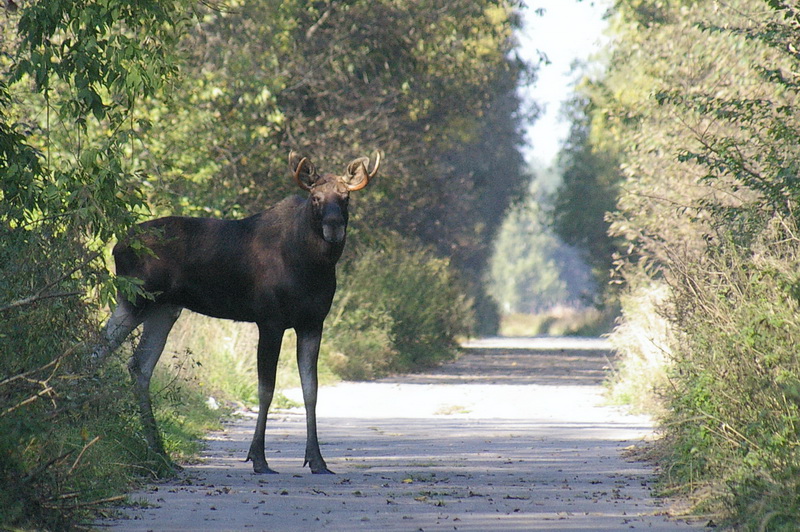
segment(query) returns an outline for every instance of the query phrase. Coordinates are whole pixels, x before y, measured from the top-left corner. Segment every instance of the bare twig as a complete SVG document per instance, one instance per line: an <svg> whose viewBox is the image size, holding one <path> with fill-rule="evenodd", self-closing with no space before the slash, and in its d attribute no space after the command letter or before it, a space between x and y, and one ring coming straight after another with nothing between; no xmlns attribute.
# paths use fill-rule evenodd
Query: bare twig
<svg viewBox="0 0 800 532"><path fill-rule="evenodd" d="M102 255L102 251L96 251L83 261L76 266L53 281L47 284L38 291L34 295L19 299L1 307L0 308L0 313L15 308L22 306L26 306L42 300L63 297L68 297L82 294L82 291L76 291L49 293L52 288L73 275L74 273L83 268Z"/></svg>
<svg viewBox="0 0 800 532"><path fill-rule="evenodd" d="M74 471L88 448L100 440L100 436L96 436L96 437L86 444L81 451L68 471L66 475L71 475Z"/></svg>
<svg viewBox="0 0 800 532"><path fill-rule="evenodd" d="M41 465L26 475L22 482L25 483L30 482L34 478L54 464L64 459L70 455L74 453L74 450L70 450L61 455L60 455Z"/></svg>
<svg viewBox="0 0 800 532"><path fill-rule="evenodd" d="M74 346L69 349L43 366L27 371L0 381L0 387L6 386L6 385L18 380L27 378L35 373L45 370L51 366L55 365L60 360L75 350Z"/></svg>
<svg viewBox="0 0 800 532"><path fill-rule="evenodd" d="M80 295L83 292L77 291L71 291L69 292L63 292L47 294L38 293L35 295L23 298L12 302L0 308L0 313L17 307L26 306L42 300Z"/></svg>
<svg viewBox="0 0 800 532"><path fill-rule="evenodd" d="M311 39L320 26L330 17L335 8L335 4L329 7L312 26L310 26L306 32L305 36L307 40Z"/></svg>
<svg viewBox="0 0 800 532"><path fill-rule="evenodd" d="M53 366L57 366L62 359L74 353L77 349L83 345L82 343L77 343L51 361L44 365L26 372L7 378L0 382L0 387L7 385L17 380L26 379L36 373L44 371Z"/></svg>
<svg viewBox="0 0 800 532"><path fill-rule="evenodd" d="M115 496L96 500L92 501L80 502L67 506L63 505L51 504L45 504L44 507L52 509L75 509L84 507L93 506L124 500L126 496L124 495L118 495L120 496ZM77 496L80 494L75 494L73 495Z"/></svg>
<svg viewBox="0 0 800 532"><path fill-rule="evenodd" d="M43 396L53 391L53 387L47 386L45 388L34 395L7 409L0 415L1 418L20 408L24 406L33 402Z"/></svg>

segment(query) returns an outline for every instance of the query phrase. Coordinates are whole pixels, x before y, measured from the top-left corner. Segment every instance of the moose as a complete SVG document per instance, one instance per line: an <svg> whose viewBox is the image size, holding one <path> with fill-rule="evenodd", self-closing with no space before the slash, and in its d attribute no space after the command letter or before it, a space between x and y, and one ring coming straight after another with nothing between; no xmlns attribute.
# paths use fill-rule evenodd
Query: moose
<svg viewBox="0 0 800 532"><path fill-rule="evenodd" d="M214 317L256 323L259 333L257 360L259 410L254 435L245 461L252 461L254 473L274 473L265 458L265 434L267 413L273 397L279 353L285 331L293 327L297 336L297 358L306 413L307 437L304 464L315 474L330 474L319 447L316 422L317 364L324 320L330 309L336 286L336 264L345 246L349 193L363 189L377 175L381 160L379 151L371 171L369 157L359 157L348 164L344 175L319 174L310 160L293 151L289 154L289 169L299 187L308 193L308 197L292 196L255 215L239 220L227 220L170 216L141 223L112 250L118 275L138 280L143 292L130 300L121 296L103 331L103 343L92 355L98 362L117 348L132 331L142 324L142 335L129 364L148 447L170 463L154 418L149 391L150 380L171 329L183 308Z"/></svg>

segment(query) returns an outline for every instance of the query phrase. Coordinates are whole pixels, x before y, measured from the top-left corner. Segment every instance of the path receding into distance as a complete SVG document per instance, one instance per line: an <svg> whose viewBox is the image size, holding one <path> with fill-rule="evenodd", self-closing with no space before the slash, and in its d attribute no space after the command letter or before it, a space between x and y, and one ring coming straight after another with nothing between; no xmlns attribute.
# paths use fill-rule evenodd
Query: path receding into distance
<svg viewBox="0 0 800 532"><path fill-rule="evenodd" d="M313 475L303 467L305 429L303 409L271 415L267 430L267 460L280 475L255 475L245 459L255 421L252 414L225 426L225 430L211 434L200 464L188 466L177 480L159 484L131 495L131 501L148 503L123 510L128 518L97 523L99 528L126 531L191 531L424 530L554 530L611 531L638 529L656 531L700 529L703 525L666 518L664 504L652 497L653 471L649 465L626 458L626 448L641 442L653 429L648 417L627 415L622 409L604 405L602 380L610 364L608 346L599 339L489 339L471 343L459 360L426 373L384 379L377 382L345 383L319 389L318 417L323 456L336 475ZM291 390L289 397L302 403L300 390Z"/></svg>

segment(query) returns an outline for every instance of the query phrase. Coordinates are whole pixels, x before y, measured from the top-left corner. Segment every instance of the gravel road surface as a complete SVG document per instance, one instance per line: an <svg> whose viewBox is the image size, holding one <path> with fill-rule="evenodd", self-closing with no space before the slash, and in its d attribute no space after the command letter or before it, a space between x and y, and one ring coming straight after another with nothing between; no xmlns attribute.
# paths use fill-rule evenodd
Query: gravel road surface
<svg viewBox="0 0 800 532"><path fill-rule="evenodd" d="M305 437L303 410L272 414L267 427L267 460L280 475L255 475L245 459L255 421L254 415L246 415L210 436L200 464L187 466L179 478L130 495L135 506L123 509L124 518L96 523L98 528L125 531L235 531L382 530L410 531L457 530L551 530L612 531L638 529L654 531L701 529L703 525L667 518L664 503L652 497L653 471L649 465L627 459L627 449L651 435L652 425L648 417L631 415L604 403L602 380L612 362L607 344L599 339L488 339L470 343L458 361L425 373L366 383L344 383L320 389L318 413L323 456L336 475L314 475L302 468ZM301 403L300 390L290 390L287 395Z"/></svg>

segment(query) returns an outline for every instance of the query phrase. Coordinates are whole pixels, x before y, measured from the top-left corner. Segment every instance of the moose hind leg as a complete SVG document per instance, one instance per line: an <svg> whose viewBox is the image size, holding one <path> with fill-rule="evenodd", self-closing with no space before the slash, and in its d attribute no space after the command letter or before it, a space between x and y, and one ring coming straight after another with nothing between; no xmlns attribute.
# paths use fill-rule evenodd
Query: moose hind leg
<svg viewBox="0 0 800 532"><path fill-rule="evenodd" d="M134 307L120 296L118 304L103 329L100 342L91 355L92 362L97 363L102 363L108 355L114 352L123 342L128 335L137 327L141 324L143 315L142 311Z"/></svg>
<svg viewBox="0 0 800 532"><path fill-rule="evenodd" d="M162 457L171 464L164 448L163 441L159 432L153 412L149 390L151 378L155 367L162 353L170 331L181 312L181 307L163 306L149 311L144 321L142 336L128 367L133 380L135 394L140 410L146 440L150 449Z"/></svg>
<svg viewBox="0 0 800 532"><path fill-rule="evenodd" d="M318 390L318 379L317 364L322 332L322 325L306 330L297 330L297 358L306 413L307 437L304 465L308 464L313 474L333 474L326 464L321 454L317 433L316 409Z"/></svg>

